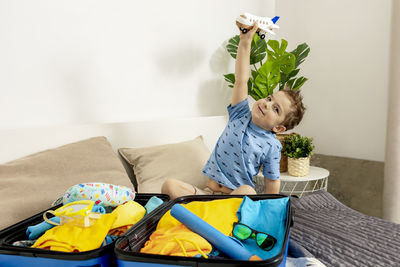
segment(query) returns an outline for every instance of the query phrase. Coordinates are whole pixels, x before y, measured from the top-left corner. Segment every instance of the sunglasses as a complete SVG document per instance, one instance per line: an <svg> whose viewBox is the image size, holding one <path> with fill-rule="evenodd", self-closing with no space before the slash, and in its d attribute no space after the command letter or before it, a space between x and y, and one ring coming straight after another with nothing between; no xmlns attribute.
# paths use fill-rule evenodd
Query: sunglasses
<svg viewBox="0 0 400 267"><path fill-rule="evenodd" d="M271 250L276 243L278 241L274 237L266 233L260 232L255 230L244 224L238 222L234 222L233 227L232 233L234 237L238 238L239 240L243 241L249 238L255 239L256 242L258 246L262 249L267 251Z"/></svg>

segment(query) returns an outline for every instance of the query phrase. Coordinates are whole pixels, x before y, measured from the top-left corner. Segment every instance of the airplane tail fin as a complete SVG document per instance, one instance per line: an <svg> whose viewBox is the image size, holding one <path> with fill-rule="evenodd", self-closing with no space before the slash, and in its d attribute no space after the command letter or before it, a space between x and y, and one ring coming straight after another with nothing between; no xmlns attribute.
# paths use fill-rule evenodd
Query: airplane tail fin
<svg viewBox="0 0 400 267"><path fill-rule="evenodd" d="M279 16L276 16L270 20L275 24L278 20L280 17Z"/></svg>

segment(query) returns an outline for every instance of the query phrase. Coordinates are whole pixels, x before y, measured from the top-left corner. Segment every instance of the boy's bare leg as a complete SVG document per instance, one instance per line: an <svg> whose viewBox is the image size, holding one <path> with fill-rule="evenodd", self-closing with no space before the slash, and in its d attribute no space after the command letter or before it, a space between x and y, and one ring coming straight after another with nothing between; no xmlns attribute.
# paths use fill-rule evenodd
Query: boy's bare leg
<svg viewBox="0 0 400 267"><path fill-rule="evenodd" d="M230 194L233 190L227 187L223 186L219 184L214 180L210 178L209 179L206 185L209 188L213 191L216 192L221 192L225 194Z"/></svg>
<svg viewBox="0 0 400 267"><path fill-rule="evenodd" d="M193 195L196 193L193 185L189 184L179 180L171 178L170 178L166 180L162 186L161 192L170 196L171 200L172 200L179 197L187 195Z"/></svg>
<svg viewBox="0 0 400 267"><path fill-rule="evenodd" d="M207 187L211 189L212 191L217 192L221 192L225 194L232 194L243 195L256 194L256 192L252 187L247 185L243 185L238 188L234 190L228 188L219 184L215 181L211 179L209 179L209 180L207 183Z"/></svg>
<svg viewBox="0 0 400 267"><path fill-rule="evenodd" d="M230 193L230 194L241 195L246 195L257 194L254 188L250 186L246 185L243 185L239 187Z"/></svg>

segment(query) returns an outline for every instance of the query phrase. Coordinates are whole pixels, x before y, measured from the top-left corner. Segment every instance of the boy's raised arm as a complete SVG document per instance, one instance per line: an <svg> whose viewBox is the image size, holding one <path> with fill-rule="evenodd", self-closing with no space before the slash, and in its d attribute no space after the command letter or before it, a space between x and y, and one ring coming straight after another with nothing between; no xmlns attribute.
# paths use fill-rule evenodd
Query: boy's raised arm
<svg viewBox="0 0 400 267"><path fill-rule="evenodd" d="M242 101L248 97L248 88L247 84L250 77L250 56L251 44L254 35L258 27L257 21L251 30L244 34L240 31L240 39L238 48L237 53L235 67L235 82L233 90L232 97L231 105L233 106L238 103Z"/></svg>

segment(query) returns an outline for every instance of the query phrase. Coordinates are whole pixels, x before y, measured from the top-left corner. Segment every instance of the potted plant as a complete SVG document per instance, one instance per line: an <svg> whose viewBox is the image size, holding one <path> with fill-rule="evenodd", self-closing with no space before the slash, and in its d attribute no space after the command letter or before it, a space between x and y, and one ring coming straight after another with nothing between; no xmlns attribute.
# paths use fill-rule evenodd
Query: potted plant
<svg viewBox="0 0 400 267"><path fill-rule="evenodd" d="M300 70L299 65L303 63L310 51L309 46L305 43L298 45L297 48L290 52L286 51L288 43L286 40L282 39L280 44L278 40L270 40L266 41L255 34L251 46L250 59L251 71L251 75L248 82L248 93L254 100L258 100L272 94L276 87L280 89L289 88L293 90L298 90L308 79L302 76L296 77ZM240 39L238 34L229 40L226 48L230 55L236 59L238 46ZM234 73L230 73L223 76L229 85L232 89L235 82L235 77Z"/></svg>
<svg viewBox="0 0 400 267"><path fill-rule="evenodd" d="M251 74L248 83L248 94L256 101L267 96L272 94L275 89L281 90L285 88L289 88L293 90L299 90L308 79L302 76L297 77L300 70L299 65L303 63L310 51L309 46L305 43L299 45L291 52L286 51L288 43L286 40L282 39L280 43L276 40L270 40L266 41L255 34L251 46L250 56ZM229 40L226 49L231 56L236 59L237 52L240 36L236 35ZM288 164L287 158L282 151L280 165L280 171L286 173ZM224 75L229 87L233 88L235 81L235 77L234 72ZM277 137L284 147L284 138L289 134L278 134Z"/></svg>
<svg viewBox="0 0 400 267"><path fill-rule="evenodd" d="M284 143L283 152L288 158L288 171L290 175L294 176L298 176L298 177L307 175L309 172L310 161L310 157L313 153L314 146L312 143L312 138L311 138L297 134L289 135L285 137Z"/></svg>

